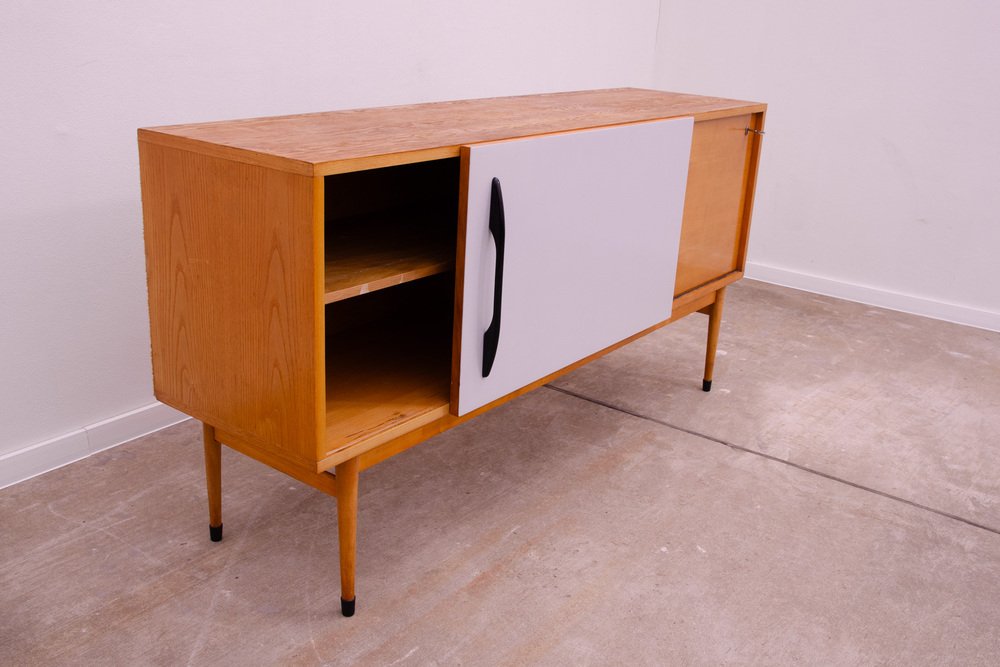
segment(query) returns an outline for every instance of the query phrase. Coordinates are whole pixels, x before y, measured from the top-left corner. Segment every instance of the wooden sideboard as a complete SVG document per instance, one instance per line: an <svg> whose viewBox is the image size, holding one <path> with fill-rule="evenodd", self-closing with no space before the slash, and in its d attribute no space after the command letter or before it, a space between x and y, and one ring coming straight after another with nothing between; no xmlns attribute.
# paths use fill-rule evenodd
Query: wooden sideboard
<svg viewBox="0 0 1000 667"><path fill-rule="evenodd" d="M221 443L337 498L343 612L352 616L359 472L683 316L699 311L709 316L704 391L710 390L725 287L742 277L765 112L764 104L638 89L614 89L342 111L142 129L138 132L155 395L159 400L203 422L211 539L221 541Z"/></svg>

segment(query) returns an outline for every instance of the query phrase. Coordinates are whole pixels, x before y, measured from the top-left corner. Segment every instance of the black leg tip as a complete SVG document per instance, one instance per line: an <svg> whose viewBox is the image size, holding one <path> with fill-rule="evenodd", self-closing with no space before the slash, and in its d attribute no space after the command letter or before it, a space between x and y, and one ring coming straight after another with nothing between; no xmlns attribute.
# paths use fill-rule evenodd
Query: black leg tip
<svg viewBox="0 0 1000 667"><path fill-rule="evenodd" d="M210 538L212 542L218 542L222 541L223 531L223 525L221 524L217 526L210 526Z"/></svg>
<svg viewBox="0 0 1000 667"><path fill-rule="evenodd" d="M352 598L351 600L346 600L341 597L342 614L346 617L350 617L354 615L355 611L355 606L356 598Z"/></svg>
<svg viewBox="0 0 1000 667"><path fill-rule="evenodd" d="M709 392L711 389L712 384L712 380L703 380L703 385L702 387L704 392Z"/></svg>

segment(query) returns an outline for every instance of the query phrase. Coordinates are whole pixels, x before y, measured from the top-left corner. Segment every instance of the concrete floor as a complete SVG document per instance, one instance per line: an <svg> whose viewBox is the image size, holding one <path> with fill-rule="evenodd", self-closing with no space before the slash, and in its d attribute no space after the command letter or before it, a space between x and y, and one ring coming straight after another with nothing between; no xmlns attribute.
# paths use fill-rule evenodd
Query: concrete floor
<svg viewBox="0 0 1000 667"><path fill-rule="evenodd" d="M208 542L199 425L189 421L0 492L0 665L531 664L997 665L1000 653L1000 335L747 281L730 289L713 392L699 390L706 318L694 315L364 473L361 481L357 616L339 616L335 501L226 449L224 457L224 542Z"/></svg>

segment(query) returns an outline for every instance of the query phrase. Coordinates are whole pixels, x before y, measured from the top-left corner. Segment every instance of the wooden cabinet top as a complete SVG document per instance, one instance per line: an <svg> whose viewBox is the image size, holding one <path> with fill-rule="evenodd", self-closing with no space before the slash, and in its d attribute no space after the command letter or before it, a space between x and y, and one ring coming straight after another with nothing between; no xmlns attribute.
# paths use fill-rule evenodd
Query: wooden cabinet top
<svg viewBox="0 0 1000 667"><path fill-rule="evenodd" d="M322 175L441 158L458 156L461 145L689 115L698 120L766 110L766 105L760 103L641 89L613 89L456 101L146 128L138 130L140 140L306 175Z"/></svg>

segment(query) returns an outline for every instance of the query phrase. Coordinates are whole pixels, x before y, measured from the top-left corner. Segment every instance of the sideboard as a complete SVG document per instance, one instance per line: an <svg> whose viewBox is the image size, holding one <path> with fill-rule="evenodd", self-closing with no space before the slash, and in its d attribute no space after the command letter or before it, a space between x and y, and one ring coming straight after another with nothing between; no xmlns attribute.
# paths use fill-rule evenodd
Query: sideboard
<svg viewBox="0 0 1000 667"><path fill-rule="evenodd" d="M203 422L210 538L222 540L221 444L337 498L342 613L354 614L359 472L679 318L698 312L709 315L703 390L710 391L725 288L742 277L766 104L639 89L612 89L341 111L140 129L138 134L155 397Z"/></svg>

